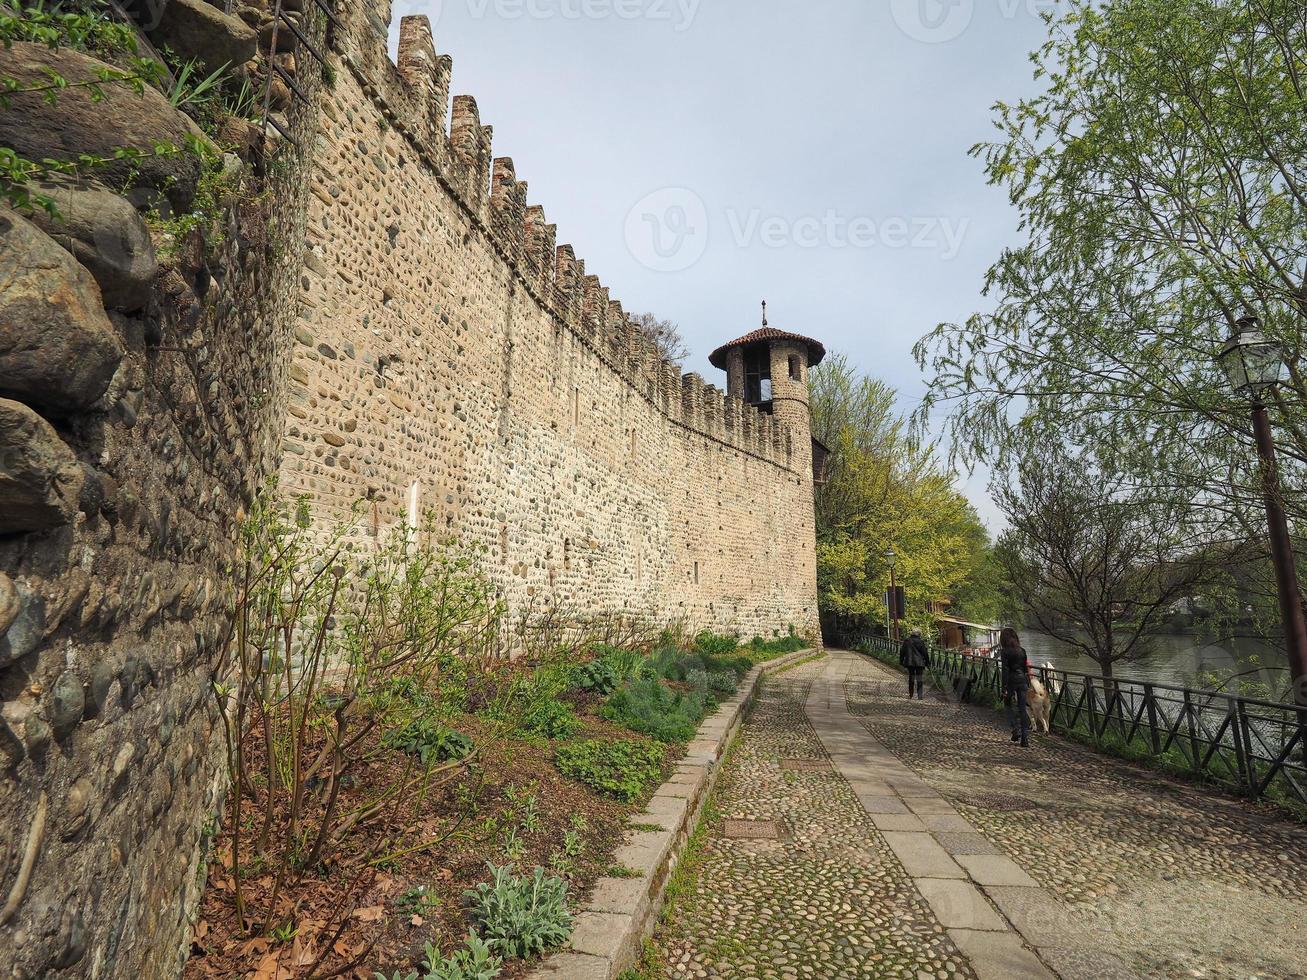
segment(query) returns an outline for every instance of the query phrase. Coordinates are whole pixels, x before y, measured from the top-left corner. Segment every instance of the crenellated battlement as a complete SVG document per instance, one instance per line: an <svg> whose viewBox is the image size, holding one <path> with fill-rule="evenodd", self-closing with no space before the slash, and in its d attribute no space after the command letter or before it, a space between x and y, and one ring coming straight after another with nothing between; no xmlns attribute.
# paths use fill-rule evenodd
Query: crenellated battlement
<svg viewBox="0 0 1307 980"><path fill-rule="evenodd" d="M482 229L534 300L562 326L595 351L627 384L675 423L783 467L789 467L788 434L767 415L737 399L724 401L722 392L663 360L596 275L589 274L571 244L558 244L557 227L547 221L543 206L529 202L527 181L519 179L511 157L492 157L493 128L483 123L473 95L454 95L451 103L452 58L438 53L427 17L405 15L400 23L397 63L391 61L387 49L391 12L388 0L369 0L342 8L336 47L349 70L389 124L404 136L432 176L454 196L473 224Z"/></svg>

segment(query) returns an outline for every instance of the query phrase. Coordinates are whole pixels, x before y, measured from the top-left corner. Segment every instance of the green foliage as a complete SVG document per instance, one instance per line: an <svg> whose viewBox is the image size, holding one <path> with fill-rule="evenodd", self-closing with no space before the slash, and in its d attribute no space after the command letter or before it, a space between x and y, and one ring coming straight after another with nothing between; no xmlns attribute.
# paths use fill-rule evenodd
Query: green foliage
<svg viewBox="0 0 1307 980"><path fill-rule="evenodd" d="M603 661L611 668L619 683L652 676L652 671L647 656L639 651L627 648L601 645L595 648Z"/></svg>
<svg viewBox="0 0 1307 980"><path fill-rule="evenodd" d="M748 650L754 662L760 662L789 653L796 652L811 645L808 641L791 631L788 635L770 640L765 640L761 637L756 637L750 642Z"/></svg>
<svg viewBox="0 0 1307 980"><path fill-rule="evenodd" d="M641 677L653 676L653 669L646 655L636 650L604 644L597 644L594 648L595 658L572 669L570 686L575 689L586 690L606 695L628 682Z"/></svg>
<svg viewBox="0 0 1307 980"><path fill-rule="evenodd" d="M419 885L407 889L397 897L395 904L397 910L406 915L419 915L428 918L436 913L439 904L432 894L432 889L426 885Z"/></svg>
<svg viewBox="0 0 1307 980"><path fill-rule="evenodd" d="M524 727L526 731L551 739L569 738L579 730L581 722L571 705L560 701L539 703L529 716L525 717Z"/></svg>
<svg viewBox="0 0 1307 980"><path fill-rule="evenodd" d="M135 54L138 50L136 31L132 26L114 18L108 5L100 0L83 0L74 8L61 4L33 3L26 0L0 0L0 44L7 48L15 42L27 42L43 44L51 48L64 47L104 54L123 52Z"/></svg>
<svg viewBox="0 0 1307 980"><path fill-rule="evenodd" d="M382 744L417 757L424 766L431 766L441 762L465 758L473 751L474 745L470 737L451 729L426 715L422 715L412 718L401 727L385 732Z"/></svg>
<svg viewBox="0 0 1307 980"><path fill-rule="evenodd" d="M530 877L514 875L512 866L497 866L492 863L488 866L493 880L482 883L464 893L471 903L470 912L488 946L510 958L524 958L541 954L566 942L571 932L572 916L567 907L568 884L561 879L547 875L542 867L536 867Z"/></svg>
<svg viewBox="0 0 1307 980"><path fill-rule="evenodd" d="M1245 396L1234 392L1215 358L1238 319L1254 315L1288 368L1267 406L1283 450L1283 501L1293 526L1307 516L1307 481L1301 476L1307 448L1307 304L1303 303L1303 264L1307 248L1307 93L1307 28L1301 0L1232 3L1225 0L1073 0L1049 23L1047 40L1031 56L1042 89L1031 97L995 105L996 140L974 147L992 183L1007 190L1028 240L999 254L987 276L988 311L939 327L917 346L918 361L934 380L918 411L922 422L949 409L947 433L963 463L999 462L1030 441L1081 448L1097 470L1209 517L1216 526L1209 536L1248 538L1259 523L1260 491Z"/></svg>
<svg viewBox="0 0 1307 980"><path fill-rule="evenodd" d="M575 667L572 675L571 684L574 689L590 691L603 695L611 693L619 685L619 679L611 664L600 657Z"/></svg>
<svg viewBox="0 0 1307 980"><path fill-rule="evenodd" d="M739 638L737 634L715 634L707 630L703 630L694 637L695 650L699 653L715 657L724 656L734 652L739 645Z"/></svg>
<svg viewBox="0 0 1307 980"><path fill-rule="evenodd" d="M649 735L662 742L687 742L693 738L708 703L706 696L699 692L675 692L657 679L644 679L633 682L611 696L601 711L603 717L634 731Z"/></svg>
<svg viewBox="0 0 1307 980"><path fill-rule="evenodd" d="M462 947L447 957L442 956L432 945L427 944L425 952L426 973L421 975L415 970L407 974L395 973L391 980L495 980L502 971L502 959L494 954L491 946L474 933L469 933ZM376 973L377 980L386 980L384 974Z"/></svg>
<svg viewBox="0 0 1307 980"><path fill-rule="evenodd" d="M584 740L579 742L560 745L555 754L556 765L562 773L583 783L598 791L628 802L638 798L648 785L661 776L664 757L664 750L658 745L632 740Z"/></svg>
<svg viewBox="0 0 1307 980"><path fill-rule="evenodd" d="M222 82L228 68L228 63L224 64L207 75L199 74L200 63L193 59L183 63L174 76L172 84L165 93L172 107L193 109L211 104L220 97Z"/></svg>
<svg viewBox="0 0 1307 980"><path fill-rule="evenodd" d="M928 630L934 621L926 602L951 599L951 610L976 618L988 618L993 612L992 574L988 533L975 511L955 486L953 475L942 469L930 451L919 446L905 420L896 413L894 389L857 371L843 355L833 354L810 375L814 435L832 449L824 484L816 489L818 593L823 614L873 624L886 623L884 593L890 582L890 569L884 554L891 547L897 552L896 581L908 595L908 624Z"/></svg>

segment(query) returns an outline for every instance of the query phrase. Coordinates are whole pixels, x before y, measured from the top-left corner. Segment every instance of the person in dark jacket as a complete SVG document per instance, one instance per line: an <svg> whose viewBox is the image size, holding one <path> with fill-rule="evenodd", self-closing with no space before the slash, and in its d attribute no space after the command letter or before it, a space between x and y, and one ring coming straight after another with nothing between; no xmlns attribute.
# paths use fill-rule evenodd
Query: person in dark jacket
<svg viewBox="0 0 1307 980"><path fill-rule="evenodd" d="M1029 744L1030 718L1027 697L1030 671L1028 658L1015 630L1009 627L1000 632L1000 665L1004 704L1012 732L1011 740L1026 748Z"/></svg>
<svg viewBox="0 0 1307 980"><path fill-rule="evenodd" d="M924 684L923 680L924 670L931 664L928 647L919 630L914 628L910 634L902 643L899 656L901 666L908 671L908 696L910 700L915 695L919 700L924 698Z"/></svg>

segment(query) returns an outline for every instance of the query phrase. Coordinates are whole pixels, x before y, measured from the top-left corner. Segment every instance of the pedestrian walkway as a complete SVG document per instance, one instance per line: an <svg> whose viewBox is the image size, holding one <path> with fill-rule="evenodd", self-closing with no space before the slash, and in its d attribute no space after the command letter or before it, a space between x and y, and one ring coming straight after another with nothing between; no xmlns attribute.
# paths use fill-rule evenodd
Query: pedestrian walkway
<svg viewBox="0 0 1307 980"><path fill-rule="evenodd" d="M910 977L1047 978L1181 977L1282 978L1307 974L1307 829L1271 812L1046 738L1025 751L1012 744L993 713L955 704L940 694L909 702L900 675L861 656L835 651L827 659L770 679L724 770L685 895L676 896L654 942L666 977L776 978ZM775 820L779 839L734 836L766 829Z"/></svg>

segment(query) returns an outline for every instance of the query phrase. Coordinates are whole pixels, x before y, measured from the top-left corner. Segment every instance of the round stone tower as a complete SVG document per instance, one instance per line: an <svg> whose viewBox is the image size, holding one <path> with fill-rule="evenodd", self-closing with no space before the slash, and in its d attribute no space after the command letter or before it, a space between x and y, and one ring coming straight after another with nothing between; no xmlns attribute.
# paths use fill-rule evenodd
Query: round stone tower
<svg viewBox="0 0 1307 980"><path fill-rule="evenodd" d="M764 304L763 327L715 349L709 359L712 365L727 372L727 392L773 417L774 421L790 434L794 469L802 473L812 472L817 480L819 475L813 468L813 447L811 431L808 383L808 370L822 361L826 353L823 345L814 339L774 328L767 324Z"/></svg>

